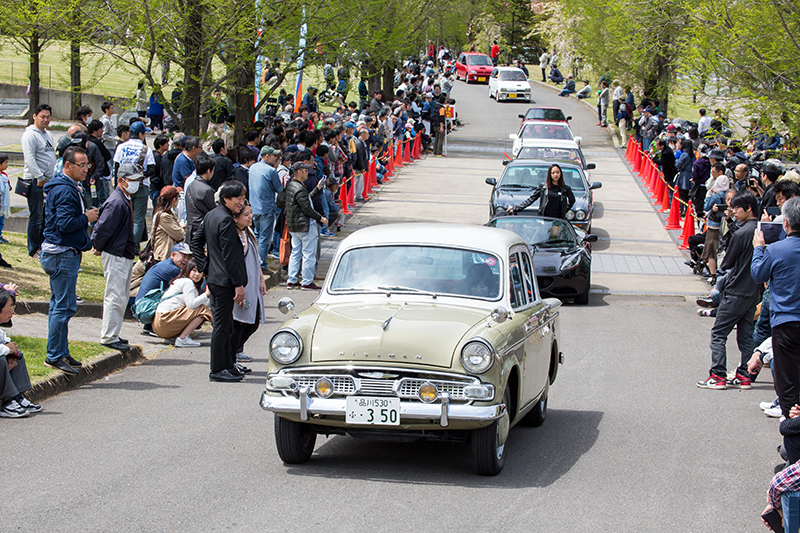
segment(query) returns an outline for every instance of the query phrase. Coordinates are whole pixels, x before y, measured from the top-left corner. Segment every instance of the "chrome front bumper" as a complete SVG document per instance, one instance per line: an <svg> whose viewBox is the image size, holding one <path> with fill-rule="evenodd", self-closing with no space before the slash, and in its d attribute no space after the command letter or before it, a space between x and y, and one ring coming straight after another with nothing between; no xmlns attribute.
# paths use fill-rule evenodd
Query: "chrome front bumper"
<svg viewBox="0 0 800 533"><path fill-rule="evenodd" d="M489 406L478 406L466 404L451 404L448 393L442 393L440 402L428 404L419 402L401 401L400 406L401 423L424 420L439 420L441 427L448 427L450 420L463 421L490 422L500 418L506 409L504 404ZM304 421L315 415L334 416L344 419L346 411L346 398L324 398L312 397L308 394L308 390L300 389L297 398L290 396L271 396L263 392L260 401L261 409L275 413L279 413L300 415L300 419Z"/></svg>

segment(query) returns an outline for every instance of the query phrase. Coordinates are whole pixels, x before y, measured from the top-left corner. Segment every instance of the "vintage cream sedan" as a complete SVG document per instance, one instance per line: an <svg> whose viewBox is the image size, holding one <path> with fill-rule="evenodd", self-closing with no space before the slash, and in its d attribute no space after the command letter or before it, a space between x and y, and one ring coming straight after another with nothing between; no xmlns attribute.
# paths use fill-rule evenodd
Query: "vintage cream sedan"
<svg viewBox="0 0 800 533"><path fill-rule="evenodd" d="M275 414L275 436L279 456L287 464L303 463L312 456L317 435L352 435L361 438L395 441L425 439L471 442L475 473L495 476L504 466L509 429L518 423L539 427L545 419L549 393L563 359L558 342L560 300L540 298L528 245L515 233L497 228L438 224L391 224L362 229L343 240L333 260L318 299L307 310L295 315L291 299L283 298L278 307L293 316L271 337L269 373L259 405Z"/></svg>

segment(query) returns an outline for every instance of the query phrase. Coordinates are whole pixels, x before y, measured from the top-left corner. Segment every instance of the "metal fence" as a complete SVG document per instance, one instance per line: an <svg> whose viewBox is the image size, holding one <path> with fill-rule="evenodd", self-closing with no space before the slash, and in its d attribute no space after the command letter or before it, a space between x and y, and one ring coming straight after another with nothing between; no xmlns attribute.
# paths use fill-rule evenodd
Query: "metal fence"
<svg viewBox="0 0 800 533"><path fill-rule="evenodd" d="M21 85L28 85L30 76L30 64L25 62L6 60L0 60L0 83L7 83ZM42 88L52 89L52 65L40 64L40 84Z"/></svg>

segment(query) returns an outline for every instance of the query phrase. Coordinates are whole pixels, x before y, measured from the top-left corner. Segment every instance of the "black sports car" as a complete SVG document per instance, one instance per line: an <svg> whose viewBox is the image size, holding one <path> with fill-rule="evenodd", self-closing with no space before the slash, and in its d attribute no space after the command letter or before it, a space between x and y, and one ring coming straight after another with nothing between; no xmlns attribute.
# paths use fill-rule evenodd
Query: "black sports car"
<svg viewBox="0 0 800 533"><path fill-rule="evenodd" d="M548 169L553 163L552 161L528 159L516 159L505 166L502 176L498 179L491 177L485 179L486 183L493 186L490 202L490 218L505 213L508 207L520 204L532 194L546 180ZM602 187L600 182L590 183L580 165L568 163L559 163L562 170L565 184L571 188L576 200L566 217L572 224L587 232L591 230L591 220L593 209L593 197L592 190ZM521 213L538 214L538 200Z"/></svg>
<svg viewBox="0 0 800 533"><path fill-rule="evenodd" d="M591 281L591 243L597 240L597 235L589 235L564 220L533 215L521 214L495 217L486 225L512 231L520 235L531 248L538 287L542 297L555 297L563 300L571 298L578 304L588 304Z"/></svg>

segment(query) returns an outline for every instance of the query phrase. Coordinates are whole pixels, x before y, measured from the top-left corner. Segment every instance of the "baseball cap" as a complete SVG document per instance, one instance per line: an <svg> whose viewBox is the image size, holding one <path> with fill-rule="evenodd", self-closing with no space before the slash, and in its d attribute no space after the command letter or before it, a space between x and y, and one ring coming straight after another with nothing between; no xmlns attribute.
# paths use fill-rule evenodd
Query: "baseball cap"
<svg viewBox="0 0 800 533"><path fill-rule="evenodd" d="M144 123L141 121L134 121L130 126L129 132L130 130L130 132L139 135L137 134L145 133L146 129Z"/></svg>
<svg viewBox="0 0 800 533"><path fill-rule="evenodd" d="M345 128L355 128L355 125L351 122L349 121L345 123Z"/></svg>
<svg viewBox="0 0 800 533"><path fill-rule="evenodd" d="M166 198L164 199L168 202L175 198L178 194L178 189L173 186L164 186L160 192L160 196Z"/></svg>
<svg viewBox="0 0 800 533"><path fill-rule="evenodd" d="M119 166L117 176L124 178L129 181L137 181L143 179L143 174L139 166L131 163L127 163Z"/></svg>
<svg viewBox="0 0 800 533"><path fill-rule="evenodd" d="M299 161L294 163L293 163L291 167L290 168L291 171L296 171L300 169L309 169L313 167L309 164L307 164Z"/></svg>
<svg viewBox="0 0 800 533"><path fill-rule="evenodd" d="M185 255L192 255L192 252L188 244L184 242L180 242L175 244L172 248L172 252L178 252Z"/></svg>
<svg viewBox="0 0 800 533"><path fill-rule="evenodd" d="M271 146L267 145L265 145L265 146L261 148L260 154L262 157L266 155L277 155L281 153L281 151L276 149Z"/></svg>

